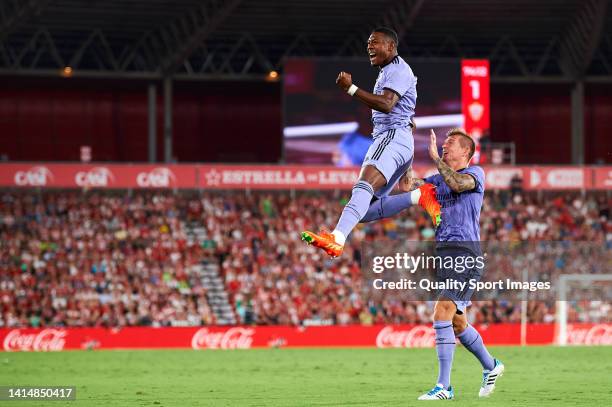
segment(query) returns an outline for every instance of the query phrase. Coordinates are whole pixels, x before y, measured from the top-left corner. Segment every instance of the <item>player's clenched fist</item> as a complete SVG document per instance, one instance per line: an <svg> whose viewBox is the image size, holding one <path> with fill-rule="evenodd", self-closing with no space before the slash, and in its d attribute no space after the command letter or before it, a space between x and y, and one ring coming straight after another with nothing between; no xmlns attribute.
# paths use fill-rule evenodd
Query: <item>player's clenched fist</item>
<svg viewBox="0 0 612 407"><path fill-rule="evenodd" d="M346 92L352 84L352 78L351 74L343 71L341 72L340 72L336 80L336 84L342 89Z"/></svg>

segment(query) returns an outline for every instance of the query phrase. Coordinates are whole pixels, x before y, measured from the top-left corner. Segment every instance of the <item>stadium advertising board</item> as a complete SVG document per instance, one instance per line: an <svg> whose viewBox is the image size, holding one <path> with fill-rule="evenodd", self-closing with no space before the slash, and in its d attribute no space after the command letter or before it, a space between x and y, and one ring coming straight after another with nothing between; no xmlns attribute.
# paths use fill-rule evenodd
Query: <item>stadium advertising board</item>
<svg viewBox="0 0 612 407"><path fill-rule="evenodd" d="M343 326L291 327L287 326L179 327L153 328L149 327L103 328L90 328L0 329L0 342L3 351L55 351L85 349L161 349L165 348L204 349L240 349L282 347L367 347L390 348L429 348L434 346L434 333L431 325L389 325L385 326ZM582 324L568 324L568 345L612 345L612 324ZM490 345L520 345L521 330L520 324L503 323L477 326L484 340ZM548 345L556 342L554 324L528 324L527 329L527 344Z"/></svg>
<svg viewBox="0 0 612 407"><path fill-rule="evenodd" d="M0 164L0 187L81 188L122 189L126 188L195 189L305 189L351 189L358 176L359 167L338 168L331 166L279 165L170 165L76 164L26 163L15 164ZM519 166L484 166L487 189L508 189L514 177L521 178L524 190L570 190L593 189L612 190L612 167L544 166L531 167ZM413 168L416 175L422 177L436 173L435 168L421 165Z"/></svg>
<svg viewBox="0 0 612 407"><path fill-rule="evenodd" d="M191 165L134 165L112 164L68 164L35 163L31 164L1 164L0 186L76 188L193 188L197 185L195 167Z"/></svg>

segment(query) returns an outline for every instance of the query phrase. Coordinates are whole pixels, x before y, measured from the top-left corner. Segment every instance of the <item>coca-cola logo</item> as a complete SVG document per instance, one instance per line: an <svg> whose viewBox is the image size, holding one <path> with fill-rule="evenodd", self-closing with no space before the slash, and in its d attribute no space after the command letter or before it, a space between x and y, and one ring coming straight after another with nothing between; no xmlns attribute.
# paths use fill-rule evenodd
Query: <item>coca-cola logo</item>
<svg viewBox="0 0 612 407"><path fill-rule="evenodd" d="M581 327L577 328L570 325L568 326L567 339L567 344L590 345L612 345L612 324L596 324L590 327L584 328Z"/></svg>
<svg viewBox="0 0 612 407"><path fill-rule="evenodd" d="M378 334L376 340L376 346L379 348L416 348L433 347L435 344L435 333L434 329L428 326L417 326L408 330L399 330L395 331L390 325L382 329Z"/></svg>
<svg viewBox="0 0 612 407"><path fill-rule="evenodd" d="M49 182L53 180L53 175L47 167L43 166L35 166L25 171L18 171L15 173L14 180L15 184L19 186L46 186Z"/></svg>
<svg viewBox="0 0 612 407"><path fill-rule="evenodd" d="M251 348L255 331L254 329L250 328L235 327L227 330L228 331L211 332L206 328L202 328L197 331L192 338L192 349L247 349Z"/></svg>
<svg viewBox="0 0 612 407"><path fill-rule="evenodd" d="M76 173L75 177L75 181L78 186L85 187L105 187L115 180L112 172L106 167L95 167L87 171L80 171Z"/></svg>
<svg viewBox="0 0 612 407"><path fill-rule="evenodd" d="M18 328L8 333L3 342L3 349L6 351L59 351L64 349L65 343L65 339L67 335L67 331L59 329L44 329L36 333L22 333Z"/></svg>
<svg viewBox="0 0 612 407"><path fill-rule="evenodd" d="M149 172L141 172L137 174L136 181L139 187L154 187L163 188L168 187L176 183L176 176L171 170L167 168L160 167L154 169Z"/></svg>

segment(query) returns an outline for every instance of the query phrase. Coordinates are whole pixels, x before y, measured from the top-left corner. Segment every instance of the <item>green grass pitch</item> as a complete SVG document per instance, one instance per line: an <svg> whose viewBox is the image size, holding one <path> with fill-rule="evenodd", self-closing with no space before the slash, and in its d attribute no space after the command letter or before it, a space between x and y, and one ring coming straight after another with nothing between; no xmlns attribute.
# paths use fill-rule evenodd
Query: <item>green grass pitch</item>
<svg viewBox="0 0 612 407"><path fill-rule="evenodd" d="M0 353L0 385L77 385L77 401L69 402L0 402L1 405L20 407L38 406L242 406L418 406L424 403L416 400L419 395L432 387L436 379L437 365L434 349L264 349L234 351L73 351L54 353ZM612 347L492 347L491 352L506 364L506 370L491 398L479 400L477 395L481 378L480 364L465 349L457 347L451 381L456 389L456 400L437 402L463 406L612 406Z"/></svg>

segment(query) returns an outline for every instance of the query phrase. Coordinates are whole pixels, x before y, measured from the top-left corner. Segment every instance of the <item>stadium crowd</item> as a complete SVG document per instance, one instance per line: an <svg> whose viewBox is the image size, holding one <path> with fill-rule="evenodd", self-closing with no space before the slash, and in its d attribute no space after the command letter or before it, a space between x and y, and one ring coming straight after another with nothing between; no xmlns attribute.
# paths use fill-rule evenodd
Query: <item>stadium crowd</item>
<svg viewBox="0 0 612 407"><path fill-rule="evenodd" d="M245 324L320 324L429 323L432 302L380 296L370 290L362 275L359 265L366 245L405 240L433 240L435 232L421 208L413 207L394 218L362 225L353 233L342 258L330 261L299 240L299 231L334 224L343 203L343 194L335 192L292 193L286 192L225 192L212 194L191 192L96 192L66 191L44 192L5 190L0 193L0 326L121 326L132 325L175 326L215 324L215 316L207 299L207 286L192 266L202 261L217 262L238 321ZM502 242L541 241L581 241L612 249L611 198L605 194L535 194L516 191L487 193L482 211L481 240ZM520 320L520 302L496 299L476 302L469 309L469 320L480 323L513 322ZM609 320L612 315L609 302L574 301L570 315L571 320ZM528 316L531 322L553 322L555 301L529 301ZM205 235L195 238L192 227L204 228Z"/></svg>

